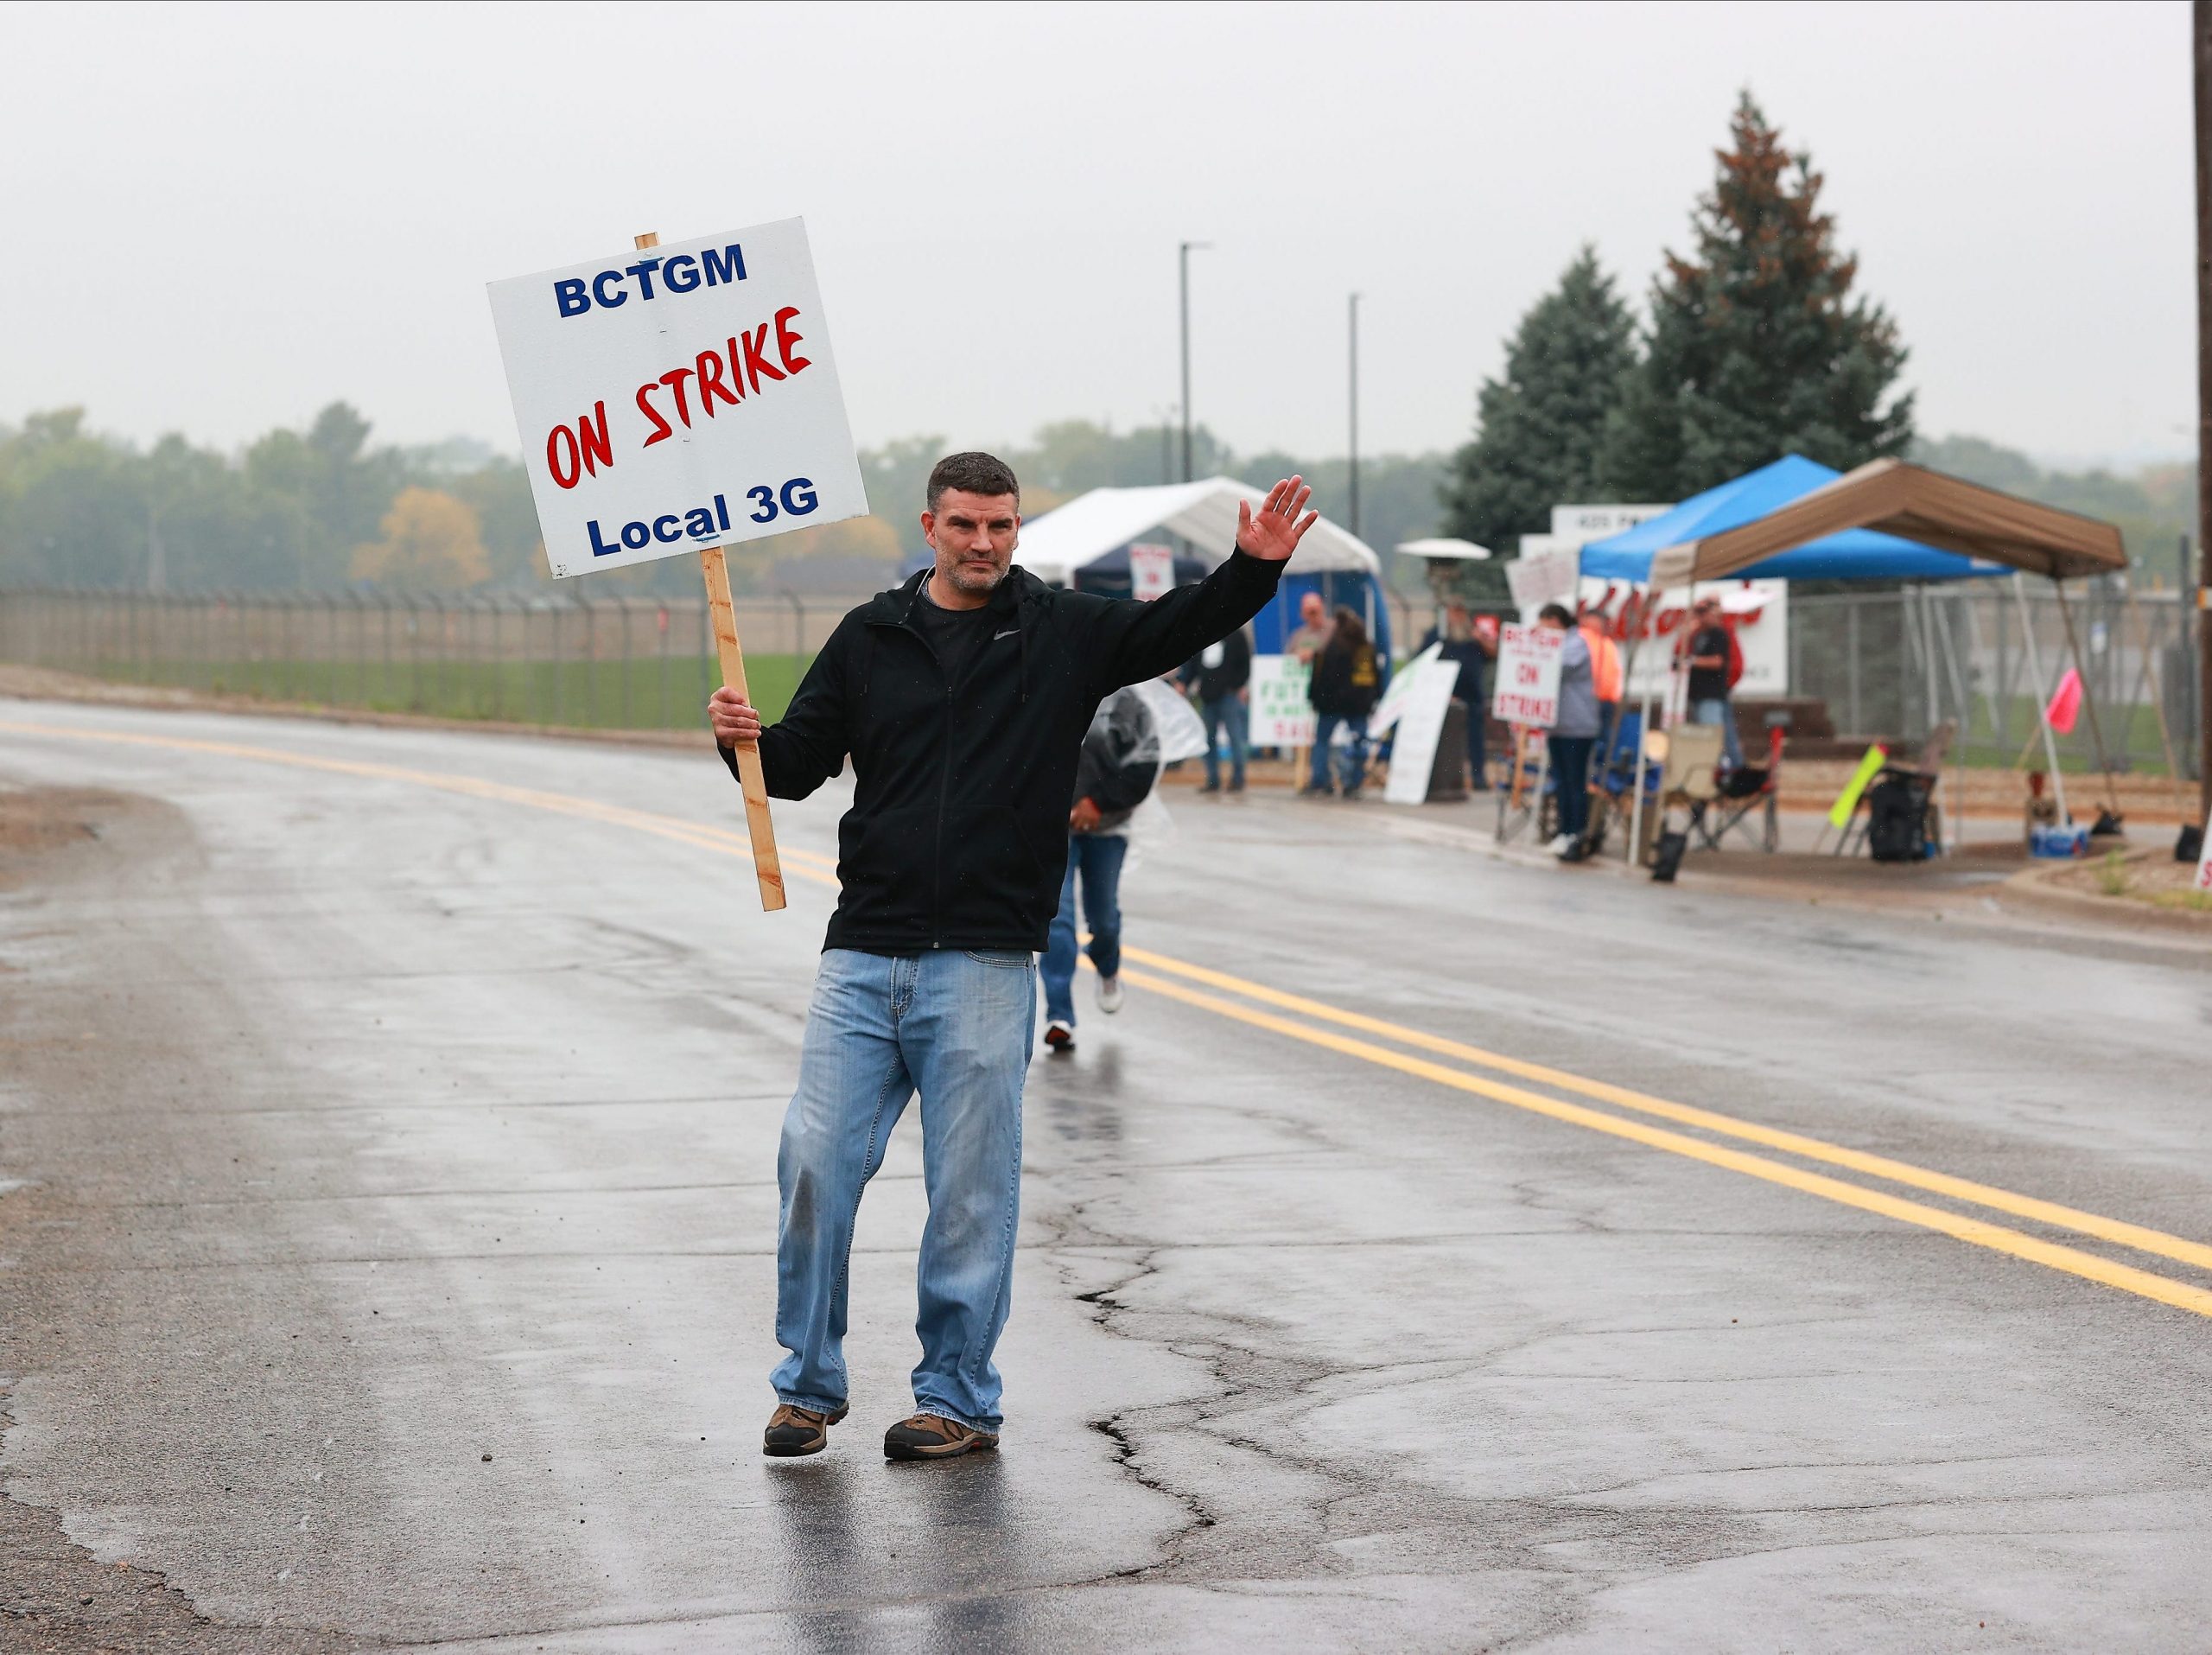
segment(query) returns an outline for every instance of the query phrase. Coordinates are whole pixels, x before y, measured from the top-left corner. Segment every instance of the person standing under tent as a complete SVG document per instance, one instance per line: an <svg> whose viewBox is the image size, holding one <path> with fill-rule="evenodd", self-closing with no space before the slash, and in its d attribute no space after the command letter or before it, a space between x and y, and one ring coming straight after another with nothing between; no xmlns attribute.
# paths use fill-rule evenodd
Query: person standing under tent
<svg viewBox="0 0 2212 1655"><path fill-rule="evenodd" d="M1096 972L1096 1002L1109 1015L1120 1011L1124 998L1119 978L1121 921L1117 889L1128 849L1129 818L1154 786L1162 756L1156 725L1138 690L1131 686L1116 691L1100 704L1083 742L1069 824L1069 849L1059 901L1041 964L1047 1019L1045 1044L1056 1053L1072 1050L1076 1021L1071 985L1077 968L1077 909L1079 872L1083 915L1090 933L1086 952Z"/></svg>
<svg viewBox="0 0 2212 1655"><path fill-rule="evenodd" d="M1541 609L1538 624L1566 633L1560 653L1560 672L1555 719L1548 737L1549 766L1556 789L1558 831L1548 848L1566 862L1586 859L1589 804L1588 780L1592 752L1602 728L1602 716L1592 671L1593 662L1589 643L1576 626L1574 615L1562 605L1552 602Z"/></svg>
<svg viewBox="0 0 2212 1655"><path fill-rule="evenodd" d="M1693 605L1693 623L1687 651L1688 674L1687 697L1690 722L1702 725L1718 725L1723 731L1724 764L1730 769L1740 767L1744 761L1731 697L1738 656L1733 638L1724 620L1719 598L1709 595L1699 597Z"/></svg>
<svg viewBox="0 0 2212 1655"><path fill-rule="evenodd" d="M1245 789L1249 742L1249 704L1252 650L1246 629L1242 628L1203 651L1183 667L1177 679L1185 689L1197 694L1207 744L1204 757L1206 778L1201 791L1210 794L1222 790L1218 749L1225 735L1230 750L1231 773L1228 791L1236 792Z"/></svg>
<svg viewBox="0 0 2212 1655"><path fill-rule="evenodd" d="M1496 653L1495 643L1485 640L1473 627L1465 601L1454 596L1447 601L1443 624L1432 627L1421 640L1417 652L1438 646L1440 659L1458 664L1459 671L1453 695L1468 707L1467 741L1471 789L1487 791L1485 731L1490 703L1485 690L1484 666Z"/></svg>
<svg viewBox="0 0 2212 1655"><path fill-rule="evenodd" d="M1349 801L1359 798L1368 756L1367 722L1381 695L1387 675L1378 651L1370 640L1363 623L1353 609L1338 607L1327 643L1314 663L1310 697L1317 718L1313 750L1313 776L1305 792L1324 797L1332 792L1330 771L1334 735L1340 726L1350 735L1341 768L1343 797Z"/></svg>
<svg viewBox="0 0 2212 1655"><path fill-rule="evenodd" d="M1036 953L1045 948L1064 877L1068 815L1083 742L1098 704L1116 688L1161 675L1252 619L1274 595L1285 562L1318 519L1300 479L1282 480L1257 506L1240 501L1235 549L1206 579L1145 602L1053 589L1011 563L1020 525L1019 481L1002 461L972 451L946 457L931 471L920 525L935 563L848 614L808 670L784 718L771 727L730 687L709 697L709 722L733 774L739 745L755 744L771 795L804 799L853 761L854 804L839 823L839 891L807 1016L798 1081L779 1144L777 1339L788 1353L771 1376L779 1404L763 1435L764 1453L782 1457L818 1453L850 1404L845 1358L849 1256L858 1203L909 1100L920 1094L929 1216L919 1250L914 1412L885 1434L887 1458L935 1461L997 1446L1003 1384L993 1357L1008 1314L1019 1201L1022 1092L1034 1039Z"/></svg>

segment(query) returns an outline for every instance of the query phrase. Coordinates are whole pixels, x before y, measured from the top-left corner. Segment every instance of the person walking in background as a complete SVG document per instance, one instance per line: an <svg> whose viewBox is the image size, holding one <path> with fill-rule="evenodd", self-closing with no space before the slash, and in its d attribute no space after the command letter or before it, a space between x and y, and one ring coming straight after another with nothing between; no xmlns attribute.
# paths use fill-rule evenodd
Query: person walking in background
<svg viewBox="0 0 2212 1655"><path fill-rule="evenodd" d="M1724 763L1730 770L1742 766L1743 755L1731 699L1736 657L1734 640L1725 622L1719 598L1710 595L1698 598L1693 607L1693 624L1687 649L1688 671L1688 699L1690 722L1702 725L1718 725L1723 730Z"/></svg>
<svg viewBox="0 0 2212 1655"><path fill-rule="evenodd" d="M1318 716L1313 749L1314 774L1305 792L1323 796L1332 792L1330 771L1334 735L1341 725L1351 737L1342 761L1342 796L1351 800L1359 796L1368 756L1367 721L1382 693L1385 675L1380 656L1357 614L1341 605L1336 611L1328 641L1315 661L1309 698Z"/></svg>
<svg viewBox="0 0 2212 1655"><path fill-rule="evenodd" d="M1231 773L1228 790L1233 793L1245 789L1249 742L1249 703L1252 651L1247 630L1240 628L1185 664L1178 680L1185 690L1196 693L1205 734L1205 781L1201 791L1211 794L1221 791L1218 751L1224 733L1230 749Z"/></svg>
<svg viewBox="0 0 2212 1655"><path fill-rule="evenodd" d="M1556 717L1548 738L1549 767L1556 787L1558 831L1548 848L1563 861L1579 862L1586 858L1589 802L1588 779L1592 752L1602 724L1589 643L1576 627L1573 614L1560 604L1552 602L1541 610L1538 625L1564 633Z"/></svg>
<svg viewBox="0 0 2212 1655"><path fill-rule="evenodd" d="M1485 734L1490 703L1485 691L1484 665L1495 656L1495 644L1484 640L1473 627L1465 602L1455 597L1447 601L1443 624L1432 627L1419 643L1421 652L1438 646L1440 659L1457 663L1459 671L1453 695L1468 707L1467 741L1471 789L1487 791Z"/></svg>
<svg viewBox="0 0 2212 1655"><path fill-rule="evenodd" d="M1286 640L1286 652L1310 668L1329 640L1332 627L1325 602L1318 592L1307 591L1300 600L1299 610L1300 624Z"/></svg>
<svg viewBox="0 0 2212 1655"><path fill-rule="evenodd" d="M1077 911L1078 873L1084 917L1090 933L1086 951L1096 971L1096 1003L1108 1015L1118 1012L1124 1001L1118 978L1121 923L1117 889L1128 849L1128 824L1135 810L1151 792L1160 767L1160 746L1151 713L1135 688L1123 688L1101 703L1084 739L1070 818L1070 845L1058 905L1041 965L1048 1017L1044 1043L1057 1054L1073 1049L1076 1020L1071 984L1077 968Z"/></svg>

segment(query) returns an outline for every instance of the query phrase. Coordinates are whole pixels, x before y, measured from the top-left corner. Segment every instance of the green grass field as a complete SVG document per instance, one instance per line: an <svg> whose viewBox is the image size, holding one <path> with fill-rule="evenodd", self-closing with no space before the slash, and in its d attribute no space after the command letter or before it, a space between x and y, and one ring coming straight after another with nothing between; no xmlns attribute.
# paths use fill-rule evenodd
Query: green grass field
<svg viewBox="0 0 2212 1655"><path fill-rule="evenodd" d="M2032 736L2034 743L2028 754L2028 767L2039 769L2046 767L2037 720L2037 703L2031 697L2010 697L2007 715L2008 743L2001 749L1993 737L1989 697L1976 697L1971 740L1966 744L1965 759L1970 767L2012 767ZM2148 704L2099 705L2105 749L2113 755L2132 755L2129 768L2133 774L2164 775L2168 772L2162 752L2156 710ZM2063 773L2088 773L2095 768L2089 717L2086 710L2078 717L2074 733L2057 737L2059 767Z"/></svg>
<svg viewBox="0 0 2212 1655"><path fill-rule="evenodd" d="M259 660L146 664L117 661L100 663L96 675L115 682L146 683L226 694L454 718L607 729L703 728L705 699L720 680L703 660L688 657L602 662L339 661ZM785 711L811 657L749 652L746 663L752 697L765 716L773 720Z"/></svg>
<svg viewBox="0 0 2212 1655"><path fill-rule="evenodd" d="M602 729L701 728L705 698L718 681L705 661L688 656L602 662L345 661L261 660L156 664L104 661L96 674L113 681L146 683L279 700L455 718ZM2133 754L2133 772L2164 775L2155 713L2145 704L2101 709L2108 751ZM1986 700L1978 697L1971 739L1965 746L1965 761L1975 767L2009 767L2037 727L2035 701L2014 696L2008 710L2012 743L2002 751L1992 739ZM785 711L811 657L761 652L746 657L749 684L757 707L772 721ZM2093 767L2086 712L2071 736L2060 738L2060 768L2067 773L2088 773ZM2031 768L2044 765L2040 739L2028 756Z"/></svg>

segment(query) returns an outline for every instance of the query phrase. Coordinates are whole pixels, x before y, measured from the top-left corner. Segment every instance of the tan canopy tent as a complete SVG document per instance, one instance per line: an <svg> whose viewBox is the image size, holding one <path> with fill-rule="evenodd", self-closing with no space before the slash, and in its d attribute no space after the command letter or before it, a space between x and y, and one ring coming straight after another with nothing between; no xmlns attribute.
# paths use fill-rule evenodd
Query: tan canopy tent
<svg viewBox="0 0 2212 1655"><path fill-rule="evenodd" d="M1894 459L1871 461L1751 523L1659 551L1653 557L1650 580L1655 589L1722 578L1769 557L1847 529L1866 528L2058 580L2124 570L2128 562L2116 526Z"/></svg>
<svg viewBox="0 0 2212 1655"><path fill-rule="evenodd" d="M1898 460L1870 461L1747 524L1659 550L1651 558L1650 583L1654 590L1721 579L1770 557L1843 531L1866 528L2053 580L2070 654L2084 688L2091 734L2115 823L2120 806L2071 614L2063 582L2069 578L2126 570L2129 562L2117 526ZM2042 698L2048 686L2037 697L2042 738L2063 816L2066 806L2056 745ZM2043 672L2021 594L2022 614L2035 677L2042 685ZM2171 773L2179 785L2161 704L2154 703ZM1972 712L1961 692L1959 728L1963 735Z"/></svg>

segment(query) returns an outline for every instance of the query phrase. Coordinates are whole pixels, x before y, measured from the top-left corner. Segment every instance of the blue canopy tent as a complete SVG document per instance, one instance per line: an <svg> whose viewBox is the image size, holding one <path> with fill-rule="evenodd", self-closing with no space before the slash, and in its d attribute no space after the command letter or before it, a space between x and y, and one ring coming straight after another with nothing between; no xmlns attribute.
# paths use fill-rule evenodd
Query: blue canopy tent
<svg viewBox="0 0 2212 1655"><path fill-rule="evenodd" d="M1659 517L1581 547L1580 570L1585 576L1640 583L1649 582L1655 557L1662 551L1759 520L1800 498L1840 480L1843 474L1794 453L1686 500ZM1727 579L1942 581L2006 573L2005 565L1936 549L1872 529L1847 527L1728 572Z"/></svg>
<svg viewBox="0 0 2212 1655"><path fill-rule="evenodd" d="M1892 579L1925 583L2014 571L2047 575L2053 582L2076 672L2082 660L2063 583L2066 578L2125 570L2127 557L2117 527L1892 458L1872 461L1845 475L1794 455L1681 504L1665 515L1583 548L1581 570L1588 575L1647 582L1653 590L1736 578ZM2045 750L2063 818L2065 805L2055 743L2039 691L2044 679L2031 627L2025 628ZM2089 723L2116 819L2120 812L2092 699ZM1953 661L1953 693L1963 730L1973 703ZM2016 573L2015 589L2025 618L2025 595Z"/></svg>
<svg viewBox="0 0 2212 1655"><path fill-rule="evenodd" d="M1681 583L1679 553L1670 558L1675 578L1664 567L1655 582L1654 566L1662 554L1767 518L1777 511L1840 481L1844 474L1793 453L1682 502L1662 515L1581 547L1580 569L1583 576L1649 587ZM1726 580L1892 580L1931 582L2003 574L2005 566L1935 548L1868 527L1844 527L1727 571ZM1650 706L1648 694L1642 710L1623 715L1617 741L1628 743L1628 755L1608 751L1609 766L1617 761L1631 777L1642 768L1636 756ZM1630 856L1640 828L1646 788L1638 788L1630 812Z"/></svg>

